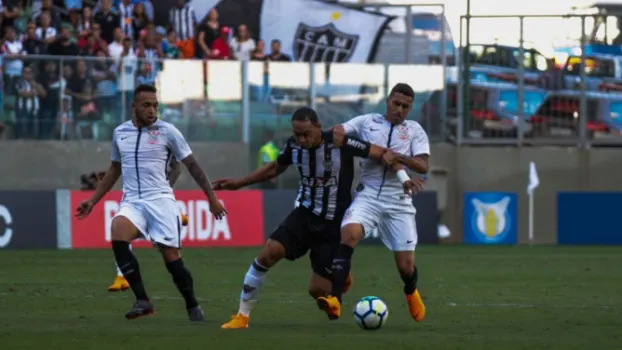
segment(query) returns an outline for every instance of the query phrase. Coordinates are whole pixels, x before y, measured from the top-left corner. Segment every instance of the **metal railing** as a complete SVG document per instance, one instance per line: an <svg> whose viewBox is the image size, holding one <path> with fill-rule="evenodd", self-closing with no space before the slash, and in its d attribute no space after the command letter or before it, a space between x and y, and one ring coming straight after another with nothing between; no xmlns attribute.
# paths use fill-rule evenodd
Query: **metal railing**
<svg viewBox="0 0 622 350"><path fill-rule="evenodd" d="M606 15L535 15L465 16L461 17L460 42L462 49L457 82L448 83L448 90L456 91L456 103L449 108L447 118L454 121L454 128L449 132L456 144L556 145L574 145L585 148L600 145L622 145L622 51L614 44L616 31L610 20L622 14L610 13ZM476 33L489 32L489 28L499 28L500 37L493 43L478 39ZM547 57L555 56L556 68L547 65Z"/></svg>
<svg viewBox="0 0 622 350"><path fill-rule="evenodd" d="M23 56L4 60L4 87L2 116L0 120L4 125L3 138L109 140L114 127L131 116L132 89L139 83L153 83L158 89L160 105L159 113L160 117L177 125L190 141L231 141L248 143L259 140L266 129L276 132L278 138L283 138L291 133L289 119L293 110L307 104L318 110L324 126L328 127L364 113L383 112L387 93L393 85L399 82L409 83L417 93L410 118L433 124L423 112L423 107L434 92L444 91L443 67L439 65L327 64L320 63L258 62L183 60L114 59L98 57ZM439 129L438 133L431 132L431 139L441 140L447 137ZM30 103L35 96L39 102L35 111Z"/></svg>

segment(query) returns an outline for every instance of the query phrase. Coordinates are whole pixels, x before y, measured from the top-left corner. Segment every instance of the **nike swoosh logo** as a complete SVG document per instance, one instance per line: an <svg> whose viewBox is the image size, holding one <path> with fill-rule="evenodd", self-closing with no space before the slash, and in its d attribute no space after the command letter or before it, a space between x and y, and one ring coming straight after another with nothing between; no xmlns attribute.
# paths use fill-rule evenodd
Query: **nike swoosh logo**
<svg viewBox="0 0 622 350"><path fill-rule="evenodd" d="M413 240L407 240L407 242L405 243L409 244L413 243Z"/></svg>
<svg viewBox="0 0 622 350"><path fill-rule="evenodd" d="M372 131L377 131L380 129L376 129L370 128L367 130L374 132Z"/></svg>

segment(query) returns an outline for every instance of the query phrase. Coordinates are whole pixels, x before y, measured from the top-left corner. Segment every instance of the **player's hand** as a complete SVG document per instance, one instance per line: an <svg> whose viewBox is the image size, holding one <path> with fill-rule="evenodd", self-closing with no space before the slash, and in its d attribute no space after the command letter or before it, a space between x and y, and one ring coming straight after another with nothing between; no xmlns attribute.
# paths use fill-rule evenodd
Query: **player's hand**
<svg viewBox="0 0 622 350"><path fill-rule="evenodd" d="M212 186L214 191L215 190L228 190L232 191L240 189L242 186L234 179L226 178L228 179L219 179L213 182Z"/></svg>
<svg viewBox="0 0 622 350"><path fill-rule="evenodd" d="M188 216L184 214L182 214L181 217L181 225L183 226L187 226L188 224Z"/></svg>
<svg viewBox="0 0 622 350"><path fill-rule="evenodd" d="M406 181L403 185L403 187L404 193L413 196L419 192L422 191L426 182L424 179L420 178L415 178L417 179L411 179Z"/></svg>
<svg viewBox="0 0 622 350"><path fill-rule="evenodd" d="M382 157L382 162L384 165L389 167L394 165L397 162L396 153L391 150L392 149L387 149L384 153Z"/></svg>
<svg viewBox="0 0 622 350"><path fill-rule="evenodd" d="M216 201L210 202L210 211L216 219L220 220L221 219L228 213L221 202L218 199L214 200Z"/></svg>
<svg viewBox="0 0 622 350"><path fill-rule="evenodd" d="M333 143L337 148L342 147L344 142L345 136L346 135L344 127L341 125L337 125L332 128L333 136Z"/></svg>
<svg viewBox="0 0 622 350"><path fill-rule="evenodd" d="M82 201L76 209L76 211L75 216L80 220L81 220L87 217L91 212L93 208L93 204L91 201L85 200L86 201Z"/></svg>

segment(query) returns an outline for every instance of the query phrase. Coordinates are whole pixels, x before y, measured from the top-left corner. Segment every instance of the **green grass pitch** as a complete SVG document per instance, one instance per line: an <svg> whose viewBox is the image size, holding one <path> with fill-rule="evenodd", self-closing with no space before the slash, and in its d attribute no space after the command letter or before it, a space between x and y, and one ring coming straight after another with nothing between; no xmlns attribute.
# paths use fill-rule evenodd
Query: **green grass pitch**
<svg viewBox="0 0 622 350"><path fill-rule="evenodd" d="M245 330L221 330L220 325L236 312L243 275L259 249L184 249L185 261L194 274L197 293L209 321L203 324L191 324L187 321L183 304L155 250L137 250L146 285L158 311L152 316L129 322L122 317L134 301L131 292L111 293L105 291L114 274L111 251L0 251L0 349L12 350L137 349L165 350L204 349L292 350L323 349L619 349L622 339L622 247L418 247L417 258L420 274L420 289L427 305L427 317L420 325L411 320L406 309L400 280L394 268L391 253L382 247L361 247L355 252L353 266L354 286L346 297L342 319L330 322L305 292L310 273L307 257L295 262L283 261L271 271L251 319L250 328ZM387 303L390 313L385 329L371 332L361 330L354 323L351 311L356 299L368 295L377 295Z"/></svg>

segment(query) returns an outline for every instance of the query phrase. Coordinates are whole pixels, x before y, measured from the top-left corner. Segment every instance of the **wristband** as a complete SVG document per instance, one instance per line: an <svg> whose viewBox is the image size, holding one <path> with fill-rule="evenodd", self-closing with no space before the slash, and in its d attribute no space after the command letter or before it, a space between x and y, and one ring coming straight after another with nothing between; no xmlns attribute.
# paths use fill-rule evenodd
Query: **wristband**
<svg viewBox="0 0 622 350"><path fill-rule="evenodd" d="M397 177L400 181L402 184L409 180L410 180L410 178L404 169L400 169L402 170L397 171L396 176L397 174Z"/></svg>

